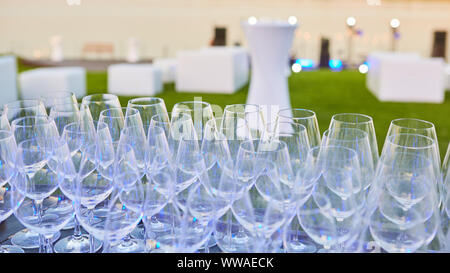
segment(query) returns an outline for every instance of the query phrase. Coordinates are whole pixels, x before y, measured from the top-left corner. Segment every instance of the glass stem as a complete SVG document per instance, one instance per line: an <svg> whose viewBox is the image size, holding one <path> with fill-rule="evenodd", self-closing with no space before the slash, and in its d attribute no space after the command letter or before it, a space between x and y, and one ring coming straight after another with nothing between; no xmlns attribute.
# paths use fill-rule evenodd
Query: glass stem
<svg viewBox="0 0 450 273"><path fill-rule="evenodd" d="M37 217L38 217L38 222L39 226L42 222L43 206L43 200L32 200L32 203L35 209ZM39 253L43 253L46 252L46 240L44 236L45 235L39 234Z"/></svg>
<svg viewBox="0 0 450 273"><path fill-rule="evenodd" d="M52 237L53 236L47 237L44 238L45 242L45 247L46 253L53 253L54 251L53 252L52 239L51 241Z"/></svg>
<svg viewBox="0 0 450 273"><path fill-rule="evenodd" d="M78 239L82 236L81 227L79 222L76 216L74 216L74 232L73 237L74 239Z"/></svg>
<svg viewBox="0 0 450 273"><path fill-rule="evenodd" d="M95 246L94 237L90 232L89 235L89 243L90 253L95 253ZM88 215L89 213L89 220L88 220L91 225L93 223L94 215L94 210L93 208L91 209L87 209L89 210Z"/></svg>
<svg viewBox="0 0 450 273"><path fill-rule="evenodd" d="M227 218L228 230L228 242L229 246L231 246L232 240L232 214L231 209L229 209Z"/></svg>

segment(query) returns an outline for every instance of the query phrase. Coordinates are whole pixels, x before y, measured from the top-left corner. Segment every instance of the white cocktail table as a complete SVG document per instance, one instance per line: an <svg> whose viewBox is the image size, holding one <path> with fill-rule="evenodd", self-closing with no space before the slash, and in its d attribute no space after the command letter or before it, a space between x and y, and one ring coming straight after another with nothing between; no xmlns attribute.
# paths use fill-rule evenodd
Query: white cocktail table
<svg viewBox="0 0 450 273"><path fill-rule="evenodd" d="M289 49L291 48L295 30L298 25L289 23L284 21L274 21L260 21L254 24L249 24L247 21L242 24L248 43L251 59L251 69L252 67L250 86L246 104L256 104L262 106L265 116L266 122L273 122L279 109L287 108L291 108L288 85L286 74L286 64L288 60Z"/></svg>

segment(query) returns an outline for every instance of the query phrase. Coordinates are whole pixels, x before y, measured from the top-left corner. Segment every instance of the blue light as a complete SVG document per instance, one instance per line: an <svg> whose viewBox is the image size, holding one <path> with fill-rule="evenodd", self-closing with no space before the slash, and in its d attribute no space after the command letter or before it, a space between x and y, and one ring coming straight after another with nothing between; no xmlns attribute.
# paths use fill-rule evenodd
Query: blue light
<svg viewBox="0 0 450 273"><path fill-rule="evenodd" d="M331 59L329 62L329 67L333 70L338 70L342 69L342 67L343 65L341 60L337 59Z"/></svg>
<svg viewBox="0 0 450 273"><path fill-rule="evenodd" d="M315 66L314 61L311 59L297 59L296 62L300 64L302 68L306 68L306 69L310 68L314 68Z"/></svg>

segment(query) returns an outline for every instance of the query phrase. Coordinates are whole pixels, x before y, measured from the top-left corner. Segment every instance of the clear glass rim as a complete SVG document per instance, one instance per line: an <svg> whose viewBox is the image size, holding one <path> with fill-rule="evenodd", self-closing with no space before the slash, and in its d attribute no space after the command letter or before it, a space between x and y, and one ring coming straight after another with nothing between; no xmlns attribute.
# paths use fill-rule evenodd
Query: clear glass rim
<svg viewBox="0 0 450 273"><path fill-rule="evenodd" d="M183 105L188 107L187 110L185 107L181 107L181 109L191 111L195 110L192 108L194 107L189 107L191 105L199 104L202 105L202 109L204 108L211 107L211 104L207 102L201 101L182 101L184 102L179 102L174 105L173 108L174 109L178 107ZM172 111L173 113L173 110Z"/></svg>
<svg viewBox="0 0 450 273"><path fill-rule="evenodd" d="M285 120L286 121L271 122L267 123L266 128L273 128L273 130L277 129L276 133L287 134L287 132L283 132L285 131L278 125L283 124L288 124L294 127L296 127L300 130L297 132L293 132L290 134L298 134L303 132L303 131L307 132L307 128L303 124L297 123L293 121L289 121Z"/></svg>
<svg viewBox="0 0 450 273"><path fill-rule="evenodd" d="M261 109L259 105L255 104L230 104L232 105L227 105L224 109L224 115L227 111L228 113L237 114L256 113L261 113ZM238 107L242 107L243 111L238 111L234 110ZM248 112L249 107L253 109L249 111Z"/></svg>
<svg viewBox="0 0 450 273"><path fill-rule="evenodd" d="M82 103L86 103L90 102L95 103L99 103L109 101L118 101L118 97L116 95L107 93L100 93L96 94L92 94L84 97L83 96Z"/></svg>
<svg viewBox="0 0 450 273"><path fill-rule="evenodd" d="M73 122L64 126L64 128L63 133L68 132L82 134L82 131L80 130L81 124L80 122Z"/></svg>
<svg viewBox="0 0 450 273"><path fill-rule="evenodd" d="M341 128L337 130L349 131L354 131L360 133L352 139L339 139L335 137L331 137L331 139L340 141L345 142L354 142L355 140L360 141L366 138L368 139L368 133L362 130L355 128ZM331 129L333 130L328 129L326 130L325 130L323 134L327 139L330 138L329 133L335 131L336 131L336 129Z"/></svg>
<svg viewBox="0 0 450 273"><path fill-rule="evenodd" d="M398 118L400 119L395 119L391 121L391 125L392 125L403 128L417 130L425 130L434 129L435 127L433 123L428 121L414 118ZM423 128L411 127L411 125L407 125L405 126L398 124L400 122L413 122L419 125L425 125L425 127Z"/></svg>
<svg viewBox="0 0 450 273"><path fill-rule="evenodd" d="M287 118L295 120L302 119L309 119L314 118L316 117L316 113L313 111L308 109L298 108L282 108L284 109L280 109L277 114L280 117ZM290 113L298 112L302 112L307 114L309 115L301 116L297 117L293 115L291 116L282 114L282 112L286 112L284 111L290 111Z"/></svg>
<svg viewBox="0 0 450 273"><path fill-rule="evenodd" d="M405 133L401 133L399 134L394 134L390 136L389 136L387 140L389 144L397 147L401 147L409 149L417 150L426 149L432 149L436 147L435 145L435 141L431 138L423 135L417 134ZM425 139L430 142L430 144L419 146L412 146L402 145L398 144L393 141L396 138L401 136L413 136L419 138Z"/></svg>
<svg viewBox="0 0 450 273"><path fill-rule="evenodd" d="M99 120L101 117L114 118L122 118L133 116L135 116L139 114L139 112L137 109L125 107L112 107L114 108L109 108L101 111L99 115ZM119 109L120 109L123 116L118 115L116 114L118 110ZM108 115L108 113L113 114L115 115ZM129 112L130 110L131 112L131 113Z"/></svg>
<svg viewBox="0 0 450 273"><path fill-rule="evenodd" d="M161 118L160 117L164 115L165 117L165 114L163 113L158 113L160 114L156 114L151 117L151 120L150 125L153 122L157 123L170 124L170 114L169 117L169 121L165 121L161 120Z"/></svg>
<svg viewBox="0 0 450 273"><path fill-rule="evenodd" d="M370 116L364 114L356 113L340 113L332 116L332 120L335 120L339 122L350 124L362 124L371 123L373 122L373 118ZM367 119L368 120L362 121L357 121L351 122L353 121L347 121L339 119L341 117L352 117L354 118L359 117Z"/></svg>
<svg viewBox="0 0 450 273"><path fill-rule="evenodd" d="M40 99L25 99L23 100L18 100L10 102L4 105L6 109L26 109L34 107L42 106L44 105L42 100ZM26 105L21 105L21 104L25 104ZM32 105L27 105L30 104Z"/></svg>
<svg viewBox="0 0 450 273"><path fill-rule="evenodd" d="M26 120L43 120L44 122L40 124L50 124L51 120L48 116L41 115L38 115L34 116L27 116L16 119L12 121L11 126L18 127L30 127L34 126L39 125L39 123L37 125L36 123L32 124L21 124Z"/></svg>
<svg viewBox="0 0 450 273"><path fill-rule="evenodd" d="M342 146L331 145L327 146L322 146L314 147L320 149L317 156L322 157L324 152L327 153L330 151L335 150L339 152L343 152L350 153L351 155L351 157L347 157L344 159L339 159L339 161L351 161L354 159L358 159L358 155L356 151L353 149L346 147ZM337 159L332 159L332 161L337 161ZM312 150L315 148L311 149Z"/></svg>
<svg viewBox="0 0 450 273"><path fill-rule="evenodd" d="M287 145L284 141L280 140L261 141L263 140L261 139L255 139L251 140L246 140L242 142L239 146L239 149L241 149L247 153L262 154L266 153L279 152L283 150L287 150ZM260 143L278 143L277 148L269 151L259 151L259 147ZM251 141L253 148L254 149L249 149L251 148L247 146Z"/></svg>
<svg viewBox="0 0 450 273"><path fill-rule="evenodd" d="M152 106L153 105L160 104L164 103L164 100L162 98L154 97L140 97L142 98L138 98L130 99L128 102L128 106L133 107L133 106L138 107ZM143 103L141 102L149 102L147 103Z"/></svg>

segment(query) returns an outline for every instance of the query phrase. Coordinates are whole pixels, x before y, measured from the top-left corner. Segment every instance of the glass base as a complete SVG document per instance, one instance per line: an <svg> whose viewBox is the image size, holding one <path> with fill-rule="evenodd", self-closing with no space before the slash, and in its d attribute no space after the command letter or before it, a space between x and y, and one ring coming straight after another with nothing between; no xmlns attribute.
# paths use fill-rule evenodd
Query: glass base
<svg viewBox="0 0 450 273"><path fill-rule="evenodd" d="M0 253L24 253L24 250L22 248L12 245L0 245Z"/></svg>
<svg viewBox="0 0 450 273"><path fill-rule="evenodd" d="M317 250L316 246L312 243L299 241L290 241L288 244L288 248L287 252L292 253L315 253Z"/></svg>
<svg viewBox="0 0 450 273"><path fill-rule="evenodd" d="M221 239L216 241L217 245L223 252L230 253L245 253L249 252L249 237L245 236L235 237L231 237L228 234L221 238Z"/></svg>
<svg viewBox="0 0 450 273"><path fill-rule="evenodd" d="M144 253L145 251L145 243L143 240L135 239L131 239L127 241L123 241L117 245L110 248L110 252L113 253Z"/></svg>
<svg viewBox="0 0 450 273"><path fill-rule="evenodd" d="M79 237L73 235L71 236L66 237L60 240L54 245L54 249L56 253L89 253L90 251L90 244L89 235L84 234L80 236L77 236ZM94 249L96 253L101 247L102 245L102 242L96 239L94 239Z"/></svg>
<svg viewBox="0 0 450 273"><path fill-rule="evenodd" d="M12 244L21 248L26 249L39 248L40 244L39 243L39 234L31 231L27 229L23 229L12 236L11 241ZM58 240L60 236L60 232L58 232L54 234L52 238L52 242L54 242Z"/></svg>

